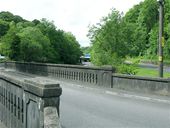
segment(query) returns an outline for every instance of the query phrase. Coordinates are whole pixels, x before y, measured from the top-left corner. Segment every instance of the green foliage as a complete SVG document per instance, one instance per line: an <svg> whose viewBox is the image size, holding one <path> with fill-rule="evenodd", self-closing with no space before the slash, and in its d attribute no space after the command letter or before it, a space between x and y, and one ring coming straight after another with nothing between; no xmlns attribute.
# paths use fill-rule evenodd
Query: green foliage
<svg viewBox="0 0 170 128"><path fill-rule="evenodd" d="M56 30L56 28L53 23L54 22L50 22L45 19L42 19L41 23L37 24L37 26L36 27L40 29L49 39L52 47L51 51L54 56L53 55L53 59L51 59L51 62L57 62L69 64L74 64L78 63L78 61L82 53L81 54L80 46L74 35L70 33L67 33L62 30Z"/></svg>
<svg viewBox="0 0 170 128"><path fill-rule="evenodd" d="M66 41L64 42L68 43L66 45L68 46L62 49L64 49L63 52L66 52L67 50L67 54L66 54L62 57L66 57L62 59L64 59L64 62L71 64L77 63L77 59L78 61L79 59L82 54L79 43L78 42L75 37L72 33L64 33L64 36Z"/></svg>
<svg viewBox="0 0 170 128"><path fill-rule="evenodd" d="M50 43L48 38L42 34L40 30L36 28L32 27L27 27L23 29L22 28L21 32L18 33L18 35L20 39L20 59L24 61L28 61L28 62L32 61L47 62L48 58L48 55L50 47Z"/></svg>
<svg viewBox="0 0 170 128"><path fill-rule="evenodd" d="M20 22L24 22L25 21L22 17L15 15L11 14L13 13L3 11L1 12L0 13L0 19L5 20L3 21L11 22L12 21L16 23Z"/></svg>
<svg viewBox="0 0 170 128"><path fill-rule="evenodd" d="M149 33L152 28L155 24L156 22L157 24L158 18L158 13L159 15L158 10L158 4L157 0L145 0L143 3L141 8L140 9L139 17L138 18L138 22L139 26L143 27L147 27L146 28L147 33Z"/></svg>
<svg viewBox="0 0 170 128"><path fill-rule="evenodd" d="M127 63L125 64L126 63L120 64L117 68L117 72L122 74L135 75L138 73L138 68L137 67L140 62L141 58L142 57L137 57L139 58L132 58L134 59L130 58L127 58L128 61L130 61L130 63L125 62Z"/></svg>
<svg viewBox="0 0 170 128"><path fill-rule="evenodd" d="M135 75L136 75L138 71L137 72L137 67L133 65L127 64L121 64L120 67L119 65L117 70L119 71L116 71L122 74Z"/></svg>
<svg viewBox="0 0 170 128"><path fill-rule="evenodd" d="M136 75L139 76L153 77L158 77L158 73L159 74L157 70L153 69L143 68L138 67L137 70L137 71ZM170 77L170 73L169 72L165 72L164 74L164 78L169 78Z"/></svg>
<svg viewBox="0 0 170 128"><path fill-rule="evenodd" d="M122 38L124 34L123 32L122 25L122 18L121 14L117 11L113 9L111 13L106 17L104 17L101 21L101 23L99 23L95 26L92 26L89 31L89 33L88 35L91 40L92 44L91 55L92 58L91 59L94 64L99 65L105 65L109 64L112 65L116 65L122 62L122 57L123 59L126 55L128 51L126 42L124 42L123 38Z"/></svg>
<svg viewBox="0 0 170 128"><path fill-rule="evenodd" d="M30 61L41 62L60 63L73 64L77 64L82 53L81 54L80 46L75 37L71 33L67 33L62 30L57 30L53 22L49 22L48 20L44 19L40 21L35 19L32 22L24 20L20 17L16 16L9 12L1 12L0 15L0 27L2 31L0 33L0 54L2 54L9 58L9 59L17 61L27 61L32 62Z"/></svg>
<svg viewBox="0 0 170 128"><path fill-rule="evenodd" d="M148 50L147 48L146 55L144 56L149 56L149 58L153 58L157 55L158 51L158 24L154 24L156 25L152 28L149 37L150 35L149 39Z"/></svg>
<svg viewBox="0 0 170 128"><path fill-rule="evenodd" d="M147 38L147 31L145 27L138 27L135 29L134 40L134 44L133 42L134 46L133 44L134 53L133 56L144 55L147 48L148 41Z"/></svg>
<svg viewBox="0 0 170 128"><path fill-rule="evenodd" d="M89 46L85 47L81 47L81 50L83 54L89 54L91 51L91 47Z"/></svg>
<svg viewBox="0 0 170 128"><path fill-rule="evenodd" d="M14 15L12 13L8 12L6 12L2 11L1 13L0 11L0 19L4 20L5 21L9 22L13 21Z"/></svg>
<svg viewBox="0 0 170 128"><path fill-rule="evenodd" d="M150 34L153 28L154 27L155 27L158 21L158 5L156 0L145 0L145 1L140 3L140 4L135 6L127 12L125 16L123 17L125 21L125 26L127 30L130 30L130 32L125 31L125 34L128 33L125 39L130 45L130 49L128 54L131 56L135 56L144 55L148 52L146 52L150 46L151 46L149 41L151 34ZM156 41L155 43L157 43Z"/></svg>
<svg viewBox="0 0 170 128"><path fill-rule="evenodd" d="M125 72L131 74L135 74L130 72L134 70L134 69L126 65L121 65L126 55L127 56L134 57L143 56L149 59L153 59L157 56L158 48L158 33L159 27L158 23L159 19L159 5L157 0L145 0L132 8L124 15L120 14L117 10L112 10L110 14L102 19L99 23L90 27L89 33L88 35L91 40L92 44L92 48L91 52L92 62L97 65L103 65L110 64L116 67L119 72ZM170 59L170 4L170 0L165 0L164 6L165 10L164 11L164 34L165 40L164 55L165 59Z"/></svg>
<svg viewBox="0 0 170 128"><path fill-rule="evenodd" d="M136 24L140 13L140 10L143 4L143 2L138 5L136 5L127 12L123 18L124 18L126 22L135 24L135 22Z"/></svg>
<svg viewBox="0 0 170 128"><path fill-rule="evenodd" d="M19 44L18 37L16 34L17 34L17 31L19 31L16 27L15 23L13 22L10 23L10 28L7 33L8 34L5 34L1 39L1 43L0 41L1 46L0 53L10 58L15 60L18 55L20 50L17 48L19 48Z"/></svg>
<svg viewBox="0 0 170 128"><path fill-rule="evenodd" d="M0 31L1 29L0 33L0 37L4 36L7 32L9 28L9 23L0 19Z"/></svg>

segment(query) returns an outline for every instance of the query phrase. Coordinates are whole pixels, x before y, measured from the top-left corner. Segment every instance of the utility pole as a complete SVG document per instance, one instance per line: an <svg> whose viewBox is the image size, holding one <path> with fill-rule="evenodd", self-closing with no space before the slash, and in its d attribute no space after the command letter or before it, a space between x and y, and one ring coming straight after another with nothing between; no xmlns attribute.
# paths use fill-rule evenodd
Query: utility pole
<svg viewBox="0 0 170 128"><path fill-rule="evenodd" d="M164 40L163 33L163 29L164 25L163 27L163 22L164 16L163 18L164 13L163 15L164 9L163 5L164 7L164 0L159 0L159 77L163 77L163 54Z"/></svg>

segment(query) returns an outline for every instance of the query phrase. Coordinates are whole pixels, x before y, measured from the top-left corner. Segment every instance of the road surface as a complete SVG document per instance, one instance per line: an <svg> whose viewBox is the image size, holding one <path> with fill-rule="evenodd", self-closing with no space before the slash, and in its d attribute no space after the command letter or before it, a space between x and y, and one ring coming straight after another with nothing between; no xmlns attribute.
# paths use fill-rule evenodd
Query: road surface
<svg viewBox="0 0 170 128"><path fill-rule="evenodd" d="M151 69L158 70L159 66L154 64L144 63L139 63L138 65L139 67ZM170 72L170 66L168 65L166 66L165 64L164 66L163 69L164 67L164 72ZM132 62L128 61L124 62L127 64L132 64Z"/></svg>
<svg viewBox="0 0 170 128"><path fill-rule="evenodd" d="M127 95L114 95L111 93L107 93L102 89L95 89L85 88L77 85L75 86L69 83L65 83L61 82L61 86L63 90L63 94L61 95L60 116L62 128L170 128L170 97L161 100L165 102L159 102L155 100L147 100L148 98L145 97L146 100L138 99ZM13 72L8 72L17 76L24 75L22 74L13 74ZM1 123L0 121L0 128L5 128ZM31 77L29 76L23 76L26 77ZM162 99L162 97L159 98Z"/></svg>
<svg viewBox="0 0 170 128"><path fill-rule="evenodd" d="M62 85L63 91L61 98L60 114L61 118L62 128L170 128L170 103L165 103L149 100L149 101L132 98L125 97L107 94L101 91L86 88L69 86L67 85Z"/></svg>

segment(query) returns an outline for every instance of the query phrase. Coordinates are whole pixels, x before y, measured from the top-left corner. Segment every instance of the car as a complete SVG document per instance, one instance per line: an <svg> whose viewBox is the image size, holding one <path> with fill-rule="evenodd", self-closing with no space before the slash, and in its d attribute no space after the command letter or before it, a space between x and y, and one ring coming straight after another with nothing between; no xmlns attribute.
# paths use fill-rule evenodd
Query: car
<svg viewBox="0 0 170 128"><path fill-rule="evenodd" d="M0 59L5 59L5 56L0 55Z"/></svg>

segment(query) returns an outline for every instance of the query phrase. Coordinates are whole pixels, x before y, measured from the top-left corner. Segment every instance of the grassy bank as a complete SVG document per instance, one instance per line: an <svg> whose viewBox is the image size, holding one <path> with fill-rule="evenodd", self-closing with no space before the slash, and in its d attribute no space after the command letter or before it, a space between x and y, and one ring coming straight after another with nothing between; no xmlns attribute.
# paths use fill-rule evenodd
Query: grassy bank
<svg viewBox="0 0 170 128"><path fill-rule="evenodd" d="M158 77L158 70L145 68L139 68L139 67L135 70L137 70L137 74L135 75L140 76L153 77ZM168 72L164 72L164 77L166 78L170 77L170 73Z"/></svg>

